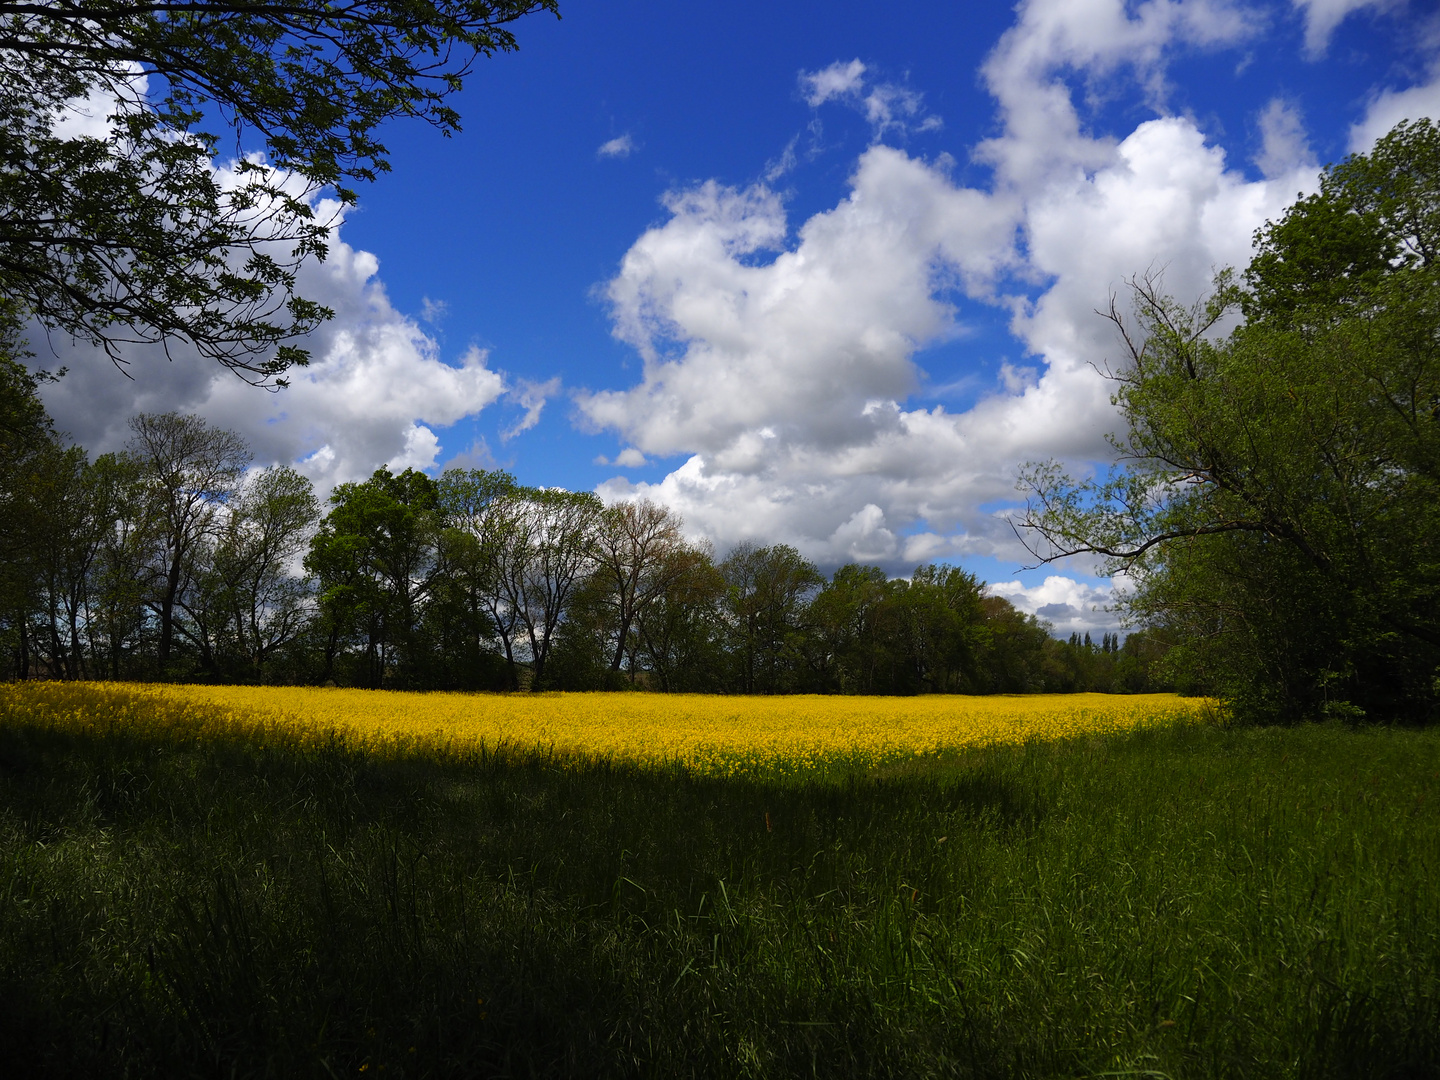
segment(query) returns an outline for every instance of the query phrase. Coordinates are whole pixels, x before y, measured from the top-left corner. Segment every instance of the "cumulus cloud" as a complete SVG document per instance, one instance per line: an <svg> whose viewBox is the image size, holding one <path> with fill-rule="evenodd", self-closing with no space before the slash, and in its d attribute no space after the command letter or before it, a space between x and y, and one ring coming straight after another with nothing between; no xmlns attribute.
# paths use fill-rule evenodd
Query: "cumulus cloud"
<svg viewBox="0 0 1440 1080"><path fill-rule="evenodd" d="M1440 122L1440 57L1432 65L1427 81L1404 89L1388 89L1376 95L1371 101L1363 117L1351 128L1349 141L1351 152L1366 152L1383 136L1403 120L1431 119Z"/></svg>
<svg viewBox="0 0 1440 1080"><path fill-rule="evenodd" d="M623 159L631 155L636 149L635 141L628 132L603 143L597 150L597 157L604 159L609 158Z"/></svg>
<svg viewBox="0 0 1440 1080"><path fill-rule="evenodd" d="M617 336L637 348L646 363L644 380L638 388L581 395L581 410L596 426L621 428L644 452L665 455L696 448L716 455L739 469L767 439L848 446L856 424L877 431L893 423L883 410L863 413L865 403L906 397L917 381L910 358L919 343L935 340L953 328L952 307L935 294L937 263L980 286L1011 258L1012 223L985 195L952 186L941 171L889 147L876 146L862 155L848 200L804 223L796 246L760 263L752 257L782 244L788 231L781 199L761 184L741 191L711 182L666 198L672 217L637 240L608 289Z"/></svg>
<svg viewBox="0 0 1440 1080"><path fill-rule="evenodd" d="M1114 349L1110 330L1093 312L1129 274L1168 261L1168 284L1183 296L1204 289L1214 266L1244 261L1253 229L1313 177L1290 175L1277 184L1246 182L1187 120L1149 121L1116 146L1105 168L1022 195L957 187L943 169L890 147L873 146L860 157L847 199L803 223L790 244L783 203L763 186L741 190L710 183L667 197L670 219L637 239L608 288L616 332L645 358L643 378L632 388L580 394L579 409L595 428L614 430L646 455L685 455L685 463L653 485L612 481L603 490L610 499L645 494L673 504L722 545L747 538L785 540L827 563L862 557L898 568L918 558L1015 551L1008 524L978 507L1013 497L1016 462L1053 456L1079 462L1105 456L1104 432L1115 425L1107 385L1090 364ZM1036 356L1034 365L1004 364L992 393L967 411L906 407L919 382L917 351L958 332L953 290L1014 308L1013 328ZM1003 293L1008 276L1032 272L1054 282L1033 301Z"/></svg>
<svg viewBox="0 0 1440 1080"><path fill-rule="evenodd" d="M1225 2L1072 4L1031 0L987 60L983 73L996 101L1002 130L976 150L995 172L985 187L959 185L945 162L874 144L858 157L847 194L834 207L794 224L783 199L762 183L741 189L710 182L666 194L667 219L636 239L607 288L615 335L635 348L645 365L634 386L577 394L579 414L595 429L614 431L641 454L680 461L653 483L614 478L598 488L607 501L649 497L673 507L722 550L741 540L790 543L825 566L856 559L902 572L931 559L983 555L1026 561L1007 520L1019 462L1056 457L1079 469L1109 456L1103 435L1117 425L1109 385L1094 369L1117 352L1113 328L1094 313L1135 274L1163 268L1166 288L1184 298L1202 293L1218 266L1245 264L1254 229L1316 183L1297 114L1276 106L1268 116L1267 177L1253 182L1186 117L1162 115L1117 138L1087 133L1065 74L1130 78L1158 102L1170 50L1241 43L1256 29L1245 10ZM1027 355L1000 363L988 391L966 409L917 404L925 348L963 334L962 297L1003 311ZM1049 605L1058 630L1114 628L1100 593L1058 575L1045 593L1010 590L1013 601L1031 612ZM807 101L864 101L867 72L857 60L801 76Z"/></svg>
<svg viewBox="0 0 1440 1080"><path fill-rule="evenodd" d="M32 330L32 348L41 367L67 366L68 376L45 390L45 401L59 428L95 452L116 449L128 439L128 419L137 413L175 410L196 413L249 439L259 461L293 463L323 490L339 482L363 478L377 466L431 468L441 452L437 431L490 406L506 391L503 375L489 368L486 351L472 348L452 364L441 358L437 342L389 302L374 255L353 248L341 239L339 207L328 203L317 210L335 220L327 261L306 263L299 272L297 291L335 310L335 317L309 338L311 365L290 371L290 388L269 394L248 385L183 346L138 348L129 351L131 380L120 375L100 351Z"/></svg>
<svg viewBox="0 0 1440 1080"><path fill-rule="evenodd" d="M1018 581L995 583L986 587L989 593L1007 600L1020 610L1049 622L1058 635L1114 630L1116 621L1112 608L1117 598L1115 588L1108 582L1086 583L1059 575L1050 575L1039 585L1027 587Z"/></svg>
<svg viewBox="0 0 1440 1080"><path fill-rule="evenodd" d="M1018 7L1016 24L1002 36L982 67L982 76L995 99L1003 134L978 146L975 157L996 167L998 182L1032 189L1080 169L1099 169L1112 159L1116 139L1086 134L1065 74L1076 74L1097 83L1127 71L1132 74L1153 108L1164 113L1168 87L1165 73L1167 56L1182 47L1212 48L1239 43L1259 32L1259 19L1245 8L1225 0L1151 0L1131 6L1121 0L1094 0L1080 5L1069 0L1029 0Z"/></svg>

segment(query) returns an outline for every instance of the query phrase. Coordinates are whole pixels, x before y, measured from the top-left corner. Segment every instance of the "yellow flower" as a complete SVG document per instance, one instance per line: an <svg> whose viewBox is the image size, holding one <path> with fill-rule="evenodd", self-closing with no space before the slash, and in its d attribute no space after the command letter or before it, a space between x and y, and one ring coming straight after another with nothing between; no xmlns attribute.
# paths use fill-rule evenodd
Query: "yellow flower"
<svg viewBox="0 0 1440 1080"><path fill-rule="evenodd" d="M1212 703L1168 695L1075 695L871 697L812 696L742 697L624 693L479 694L382 692L340 689L93 683L0 685L0 718L12 711L44 716L55 726L92 731L121 727L140 732L183 727L191 737L241 728L287 732L309 745L324 745L339 737L350 745L376 751L440 749L541 751L576 760L610 759L724 775L817 768L832 764L863 767L918 758L962 748L1115 732L1202 716Z"/></svg>

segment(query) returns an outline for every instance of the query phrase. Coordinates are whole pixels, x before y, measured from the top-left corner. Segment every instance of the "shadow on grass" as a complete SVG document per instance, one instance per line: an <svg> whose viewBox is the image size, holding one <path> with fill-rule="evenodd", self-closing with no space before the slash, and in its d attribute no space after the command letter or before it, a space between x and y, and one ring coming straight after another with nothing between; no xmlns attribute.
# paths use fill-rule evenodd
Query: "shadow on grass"
<svg viewBox="0 0 1440 1080"><path fill-rule="evenodd" d="M946 1075L1433 1075L1440 1064L1440 923L1435 882L1437 744L1433 736L1181 731L983 751L863 773L733 780L529 753L364 755L342 744L311 748L271 732L215 739L72 733L9 721L0 739L0 1050L24 1074L251 1076Z"/></svg>

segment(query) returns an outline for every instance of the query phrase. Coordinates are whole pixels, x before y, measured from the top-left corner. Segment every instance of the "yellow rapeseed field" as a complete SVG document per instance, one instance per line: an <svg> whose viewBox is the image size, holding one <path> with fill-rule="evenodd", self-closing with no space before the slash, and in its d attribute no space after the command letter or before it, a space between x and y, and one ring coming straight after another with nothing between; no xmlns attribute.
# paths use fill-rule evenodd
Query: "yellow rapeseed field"
<svg viewBox="0 0 1440 1080"><path fill-rule="evenodd" d="M334 741L376 749L414 748L552 750L559 756L608 757L645 764L677 764L708 773L734 774L759 769L805 769L828 762L870 765L965 747L1108 733L1202 716L1211 703L1167 694L1126 696L1087 694L1076 695L871 697L809 696L759 697L630 693L463 694L296 688L98 683L82 684L36 683L0 686L0 718L19 712L70 728L122 726L149 729L182 726L188 731L274 726L308 741Z"/></svg>

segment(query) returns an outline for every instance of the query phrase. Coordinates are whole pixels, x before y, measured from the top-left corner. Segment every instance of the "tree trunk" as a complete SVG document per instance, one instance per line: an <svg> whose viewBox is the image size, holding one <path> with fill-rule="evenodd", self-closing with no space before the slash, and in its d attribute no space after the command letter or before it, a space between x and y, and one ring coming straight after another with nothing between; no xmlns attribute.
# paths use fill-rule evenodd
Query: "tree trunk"
<svg viewBox="0 0 1440 1080"><path fill-rule="evenodd" d="M179 585L181 569L181 556L178 547L167 575L166 590L161 603L161 619L160 638L158 648L158 664L162 674L168 663L172 645L174 604Z"/></svg>

